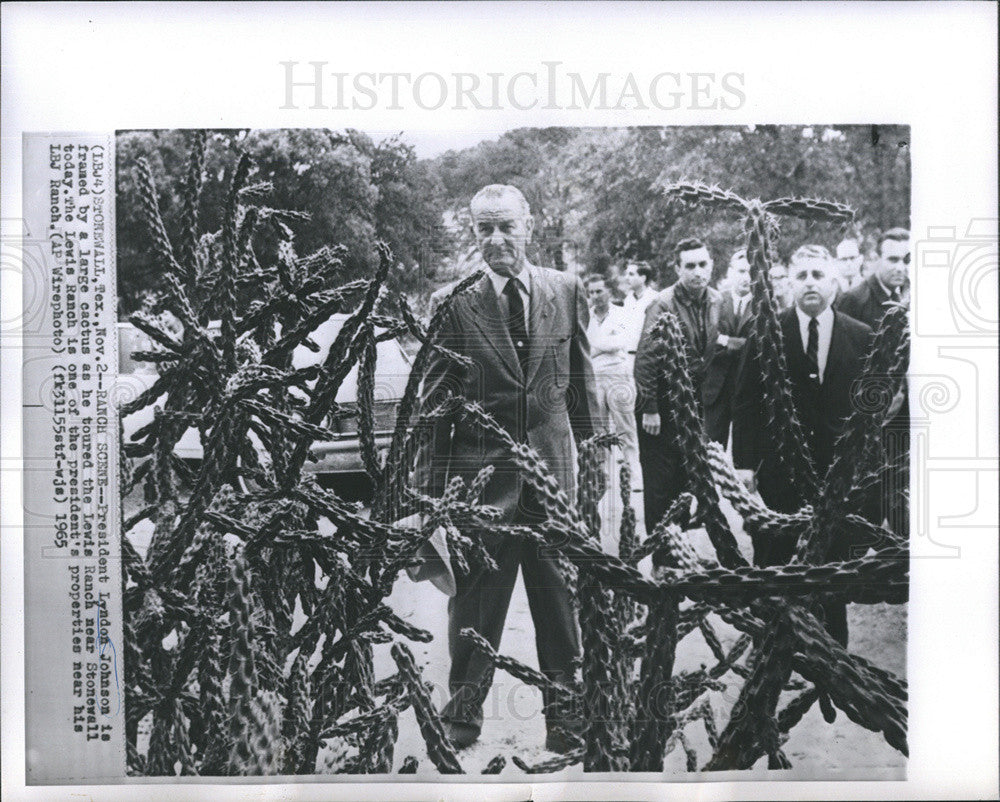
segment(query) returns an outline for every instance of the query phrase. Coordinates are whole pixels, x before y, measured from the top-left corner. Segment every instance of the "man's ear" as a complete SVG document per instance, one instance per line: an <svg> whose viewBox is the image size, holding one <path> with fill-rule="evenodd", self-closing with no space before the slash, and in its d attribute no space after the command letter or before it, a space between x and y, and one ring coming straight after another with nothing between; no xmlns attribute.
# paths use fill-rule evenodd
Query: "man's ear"
<svg viewBox="0 0 1000 802"><path fill-rule="evenodd" d="M531 242L532 238L533 231L534 225L534 218L530 213L526 218L525 224L526 228L526 242Z"/></svg>

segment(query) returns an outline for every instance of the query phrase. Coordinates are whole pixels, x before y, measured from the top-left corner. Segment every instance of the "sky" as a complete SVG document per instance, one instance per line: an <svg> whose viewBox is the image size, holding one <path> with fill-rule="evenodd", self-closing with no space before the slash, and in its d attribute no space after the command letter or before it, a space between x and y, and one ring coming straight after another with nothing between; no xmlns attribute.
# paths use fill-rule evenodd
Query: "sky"
<svg viewBox="0 0 1000 802"><path fill-rule="evenodd" d="M422 159L433 158L449 150L459 150L470 147L487 140L495 140L510 127L505 125L494 129L480 127L474 130L402 130L403 141L414 146L418 158ZM368 130L369 135L377 140L401 132L397 131L378 131Z"/></svg>

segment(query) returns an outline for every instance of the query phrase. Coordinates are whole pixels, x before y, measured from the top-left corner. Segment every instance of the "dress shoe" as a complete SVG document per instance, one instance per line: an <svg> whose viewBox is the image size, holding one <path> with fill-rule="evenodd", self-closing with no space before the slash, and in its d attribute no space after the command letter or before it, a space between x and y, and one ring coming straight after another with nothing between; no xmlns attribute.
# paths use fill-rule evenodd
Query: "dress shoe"
<svg viewBox="0 0 1000 802"><path fill-rule="evenodd" d="M445 733L451 743L456 750L462 750L470 746L477 741L480 733L479 729L471 725L458 722L444 722Z"/></svg>

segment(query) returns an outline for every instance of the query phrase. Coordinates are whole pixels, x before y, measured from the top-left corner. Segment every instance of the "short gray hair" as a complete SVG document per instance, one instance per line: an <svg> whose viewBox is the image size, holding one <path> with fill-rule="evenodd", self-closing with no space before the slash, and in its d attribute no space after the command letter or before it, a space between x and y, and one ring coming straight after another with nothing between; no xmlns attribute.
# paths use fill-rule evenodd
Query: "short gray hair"
<svg viewBox="0 0 1000 802"><path fill-rule="evenodd" d="M475 206L478 204L488 200L496 200L501 199L507 196L511 196L516 199L524 216L526 217L530 216L530 207L522 192L516 186L501 184L492 184L484 187L477 192L470 202L470 212L475 219Z"/></svg>
<svg viewBox="0 0 1000 802"><path fill-rule="evenodd" d="M792 255L789 261L789 266L801 261L808 259L816 259L824 261L832 261L832 256L828 249L821 245L813 244L806 244L799 247Z"/></svg>

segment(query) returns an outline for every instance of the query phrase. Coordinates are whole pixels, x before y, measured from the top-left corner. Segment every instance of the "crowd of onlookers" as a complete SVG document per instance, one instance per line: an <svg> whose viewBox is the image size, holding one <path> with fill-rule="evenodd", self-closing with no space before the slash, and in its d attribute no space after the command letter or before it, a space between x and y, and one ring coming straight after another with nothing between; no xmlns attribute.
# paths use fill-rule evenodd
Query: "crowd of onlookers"
<svg viewBox="0 0 1000 802"><path fill-rule="evenodd" d="M622 436L626 460L641 463L647 522L657 522L685 483L682 466L672 438L664 436L665 396L658 384L656 345L649 331L663 312L670 311L677 317L685 338L688 366L700 401L707 436L725 446L730 444L735 464L773 507L794 508L797 494L781 488L779 479L768 474L767 410L761 410L760 370L748 341L754 318L750 268L745 249L736 249L716 287L711 286L713 260L703 241L694 238L681 241L675 249L677 281L661 291L653 284L651 267L643 261L629 262L611 278L596 273L584 277L591 309L589 336L604 422ZM820 245L802 245L786 264L774 263L768 272L783 334L797 408L819 471L828 465L834 442L851 408L851 384L857 377L872 334L889 304L909 304L910 233L897 227L880 235L874 256L865 260L855 239L843 239L833 253ZM896 398L889 417L901 424L905 399ZM634 404L625 403L631 387Z"/></svg>

